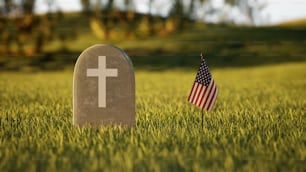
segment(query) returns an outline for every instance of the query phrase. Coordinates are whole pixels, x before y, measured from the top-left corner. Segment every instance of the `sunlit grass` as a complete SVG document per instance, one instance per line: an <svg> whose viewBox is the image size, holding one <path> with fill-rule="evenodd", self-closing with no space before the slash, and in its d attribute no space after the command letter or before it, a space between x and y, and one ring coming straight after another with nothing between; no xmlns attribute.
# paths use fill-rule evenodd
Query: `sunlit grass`
<svg viewBox="0 0 306 172"><path fill-rule="evenodd" d="M179 69L173 70L156 71L136 70L136 127L129 129L118 127L102 127L97 129L87 128L78 128L72 125L72 71L31 73L5 72L0 73L0 171L121 171L229 171L233 170L254 171L304 171L306 154L305 141L305 108L306 86L305 71L306 63L290 63L280 65L240 68L211 69L220 91L214 110L205 114L203 131L201 127L201 111L186 101L197 71Z"/></svg>
<svg viewBox="0 0 306 172"><path fill-rule="evenodd" d="M285 27L304 27L305 29L306 25L306 18L302 19L299 19L285 22L278 24L278 26Z"/></svg>

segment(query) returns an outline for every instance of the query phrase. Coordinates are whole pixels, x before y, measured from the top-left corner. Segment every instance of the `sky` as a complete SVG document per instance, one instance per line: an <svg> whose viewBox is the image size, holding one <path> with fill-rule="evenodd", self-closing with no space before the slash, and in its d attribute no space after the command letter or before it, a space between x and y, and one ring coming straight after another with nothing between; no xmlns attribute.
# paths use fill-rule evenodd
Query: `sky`
<svg viewBox="0 0 306 172"><path fill-rule="evenodd" d="M284 21L288 21L293 19L306 18L306 0L268 0L268 5L263 11L264 14L269 15L269 17L272 23L278 23Z"/></svg>
<svg viewBox="0 0 306 172"><path fill-rule="evenodd" d="M263 10L262 9L261 15L268 19L269 24L274 24L295 19L306 18L306 0L257 0L258 1L265 1L267 4ZM82 9L80 1L82 0L55 0L57 5L53 7L54 10L59 8L63 11L78 11ZM152 9L154 13L158 13L162 15L167 15L170 5L164 0L154 0L156 8ZM135 0L136 2L135 7L138 12L146 13L149 9L147 5L149 0ZM35 11L40 13L48 11L48 6L45 4L46 0L36 0ZM223 8L224 6L224 0L211 0L216 7Z"/></svg>

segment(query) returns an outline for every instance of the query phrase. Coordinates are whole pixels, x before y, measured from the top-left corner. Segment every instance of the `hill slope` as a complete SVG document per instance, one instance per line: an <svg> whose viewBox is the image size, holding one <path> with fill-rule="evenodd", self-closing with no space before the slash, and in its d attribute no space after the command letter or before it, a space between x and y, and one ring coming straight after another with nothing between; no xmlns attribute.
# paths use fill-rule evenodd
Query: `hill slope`
<svg viewBox="0 0 306 172"><path fill-rule="evenodd" d="M285 27L306 27L306 18L302 19L299 19L285 22L278 24L278 26Z"/></svg>

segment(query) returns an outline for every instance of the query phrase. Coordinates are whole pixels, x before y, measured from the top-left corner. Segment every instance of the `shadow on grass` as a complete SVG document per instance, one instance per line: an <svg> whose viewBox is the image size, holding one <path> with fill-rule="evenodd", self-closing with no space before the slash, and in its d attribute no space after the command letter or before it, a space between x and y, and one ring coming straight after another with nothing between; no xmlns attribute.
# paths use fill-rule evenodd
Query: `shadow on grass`
<svg viewBox="0 0 306 172"><path fill-rule="evenodd" d="M205 58L208 65L215 68L236 67L245 67L263 65L283 63L292 62L297 62L306 61L305 55L301 54L292 54L288 55L274 54L245 53L232 53L224 54L212 53L208 52L210 53L205 53ZM172 68L194 68L199 66L200 62L200 52L180 53L164 52L160 50L155 52L147 52L146 54L142 54L134 53L135 50L127 50L127 51L133 62L136 69L162 70Z"/></svg>
<svg viewBox="0 0 306 172"><path fill-rule="evenodd" d="M133 63L135 69L150 70L163 70L177 68L182 68L186 69L199 67L200 61L200 52L178 53L169 52L161 50L149 51L141 49L127 49L126 51ZM19 57L12 57L0 59L0 70L23 71L55 70L72 69L74 66L77 59L81 52L73 52L58 52L48 53L29 58ZM230 53L226 55L210 53L206 53L205 58L209 66L214 68L237 67L245 67L263 65L293 62L301 62L306 61L305 54L273 54L247 53L243 54L235 53Z"/></svg>

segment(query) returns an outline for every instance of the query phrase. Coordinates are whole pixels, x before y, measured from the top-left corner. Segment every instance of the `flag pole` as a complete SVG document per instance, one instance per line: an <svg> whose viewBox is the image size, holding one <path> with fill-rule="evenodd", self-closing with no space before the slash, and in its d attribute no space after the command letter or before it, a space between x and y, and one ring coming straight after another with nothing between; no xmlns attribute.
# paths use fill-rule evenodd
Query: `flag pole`
<svg viewBox="0 0 306 172"><path fill-rule="evenodd" d="M203 127L204 125L204 119L203 121L204 115L204 109L202 109L202 131L204 131Z"/></svg>

